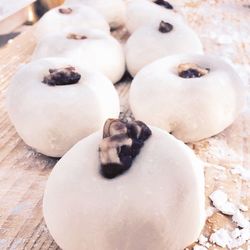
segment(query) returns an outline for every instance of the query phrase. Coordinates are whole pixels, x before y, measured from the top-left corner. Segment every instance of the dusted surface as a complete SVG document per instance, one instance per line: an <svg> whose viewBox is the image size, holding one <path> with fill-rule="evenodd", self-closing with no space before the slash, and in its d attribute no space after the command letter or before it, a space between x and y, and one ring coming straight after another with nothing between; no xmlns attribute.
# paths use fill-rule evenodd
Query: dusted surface
<svg viewBox="0 0 250 250"><path fill-rule="evenodd" d="M36 153L26 146L16 133L7 116L4 104L6 89L11 77L19 65L28 61L34 48L34 41L31 36L32 28L31 30L18 37L6 47L0 50L0 155L0 249L48 249L53 250L58 248L50 236L42 218L42 196L47 178L56 161ZM184 15L200 37L208 54L223 56L234 63L243 80L249 84L250 76L250 49L250 9L246 5L248 1L232 1L228 0L222 1L217 0L205 1L199 0L195 1L187 1L182 10ZM248 98L248 104L244 113L227 129L215 137L190 145L205 163L206 181L206 197L219 188L225 191L235 204L244 204L250 208L250 180L246 176L232 173L235 167L241 166L250 169L250 104ZM207 221L204 233L207 237L215 230L219 228L236 228L230 217L225 216L216 211ZM129 84L121 83L116 86L121 98L122 109L127 112L127 95ZM209 249L224 249L212 245ZM206 203L207 208L211 207L208 197ZM243 245L242 249L247 249L247 245ZM122 33L120 37L127 36ZM250 89L248 84L248 94ZM250 215L249 211L245 213Z"/></svg>

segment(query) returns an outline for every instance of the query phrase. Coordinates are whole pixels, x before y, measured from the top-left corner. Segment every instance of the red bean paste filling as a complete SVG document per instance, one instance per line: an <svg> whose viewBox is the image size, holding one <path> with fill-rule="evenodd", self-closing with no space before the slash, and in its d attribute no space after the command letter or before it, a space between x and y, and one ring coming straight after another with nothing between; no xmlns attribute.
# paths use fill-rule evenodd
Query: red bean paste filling
<svg viewBox="0 0 250 250"><path fill-rule="evenodd" d="M58 9L59 13L64 14L71 14L73 10L70 8L60 8Z"/></svg>
<svg viewBox="0 0 250 250"><path fill-rule="evenodd" d="M103 177L108 179L112 179L126 172L132 165L133 161L140 152L140 151L143 146L145 141L151 136L152 132L147 125L140 121L135 121L129 122L119 119L108 119L104 126L103 135L103 139L100 144L99 149L99 154L101 165L100 173Z"/></svg>
<svg viewBox="0 0 250 250"><path fill-rule="evenodd" d="M159 31L162 33L167 33L173 30L173 25L167 22L161 21L159 27Z"/></svg>
<svg viewBox="0 0 250 250"><path fill-rule="evenodd" d="M154 3L163 7L167 9L173 9L173 6L168 2L164 0L157 0L155 1L154 2Z"/></svg>
<svg viewBox="0 0 250 250"><path fill-rule="evenodd" d="M178 67L178 75L183 78L199 78L209 73L210 69L208 68L203 68L195 64L187 63L183 64L180 64Z"/></svg>
<svg viewBox="0 0 250 250"><path fill-rule="evenodd" d="M78 73L77 73L75 68L71 66L68 66L68 67L56 69L49 69L49 74L45 76L42 82L50 86L69 85L78 83L81 77L82 76Z"/></svg>
<svg viewBox="0 0 250 250"><path fill-rule="evenodd" d="M70 33L67 35L67 39L79 40L83 40L88 38L87 37L83 35L79 35L74 33Z"/></svg>

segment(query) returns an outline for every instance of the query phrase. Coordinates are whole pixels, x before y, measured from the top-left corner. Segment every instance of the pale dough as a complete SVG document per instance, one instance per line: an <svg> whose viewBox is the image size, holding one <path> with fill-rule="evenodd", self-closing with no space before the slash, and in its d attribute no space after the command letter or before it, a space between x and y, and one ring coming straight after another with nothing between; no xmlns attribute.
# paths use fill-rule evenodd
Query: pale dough
<svg viewBox="0 0 250 250"><path fill-rule="evenodd" d="M191 150L180 141L162 130L152 127L152 136L145 143L140 153L135 159L132 166L127 172L111 180L103 178L100 174L100 166L98 148L102 138L102 131L93 134L78 143L60 160L54 168L48 180L43 202L43 212L49 231L61 248L65 250L142 250L182 250L187 246L197 240L205 221L204 198L204 184L203 167Z"/></svg>
<svg viewBox="0 0 250 250"><path fill-rule="evenodd" d="M37 40L40 41L44 37L55 33L60 32L67 30L72 27L84 28L97 29L101 30L107 33L110 33L110 29L108 24L102 15L92 8L87 6L79 5L64 5L57 7L50 10L42 16L42 17L37 23L35 27L34 34ZM69 13L60 13L63 12L67 12L67 9Z"/></svg>
<svg viewBox="0 0 250 250"><path fill-rule="evenodd" d="M73 0L66 0L65 3L68 4L80 4L89 6L95 8L98 12L104 16L106 20L110 25L110 26L115 28L120 26L124 24L125 20L125 13L126 8L125 4L123 0Z"/></svg>
<svg viewBox="0 0 250 250"><path fill-rule="evenodd" d="M116 39L109 35L99 30L75 28L71 28L64 32L58 32L49 36L47 36L43 39L38 44L33 54L33 59L43 58L50 57L61 57L68 58L72 60L78 64L86 68L94 69L99 71L105 75L114 83L121 79L125 71L125 58L122 46L120 44ZM86 37L85 39L69 39L70 34Z"/></svg>
<svg viewBox="0 0 250 250"><path fill-rule="evenodd" d="M130 37L127 42L125 49L127 66L129 71L131 75L135 76L138 71L148 64L160 58L171 55L183 53L203 53L203 48L200 40L194 31L185 24L184 22L177 19L164 19L164 22L171 24L173 28L170 32L166 33L162 33L159 31L160 21L156 24L148 24L137 29Z"/></svg>
<svg viewBox="0 0 250 250"><path fill-rule="evenodd" d="M182 20L182 18L178 13L173 3L168 1L173 7L175 9L167 9L148 0L132 0L128 2L126 12L126 26L128 30L131 34L138 28L147 24L158 24L162 19L166 19L170 20L175 19L173 20L178 19Z"/></svg>
<svg viewBox="0 0 250 250"><path fill-rule="evenodd" d="M60 58L47 58L32 62L21 67L17 72L12 80L7 93L7 109L11 120L21 138L30 146L42 153L49 156L60 157L76 143L81 139L98 130L102 127L107 118L113 117L117 118L119 114L119 100L118 95L110 80L98 72L90 72L76 65L71 61ZM74 66L81 75L80 81L76 84L59 86L50 86L42 82L45 76L49 74L49 69L55 69L67 66Z"/></svg>
<svg viewBox="0 0 250 250"><path fill-rule="evenodd" d="M196 141L212 136L220 132L233 123L239 113L242 109L244 102L244 96L245 88L239 76L231 66L219 58L210 56L194 55L177 55L160 59L141 70L136 76L132 82L129 99L131 108L135 118L145 121L148 124L159 127L171 133L179 139L185 142ZM187 79L179 77L177 73L177 66L184 63L194 63L204 68L209 68L210 70L208 74L199 78L193 78Z"/></svg>

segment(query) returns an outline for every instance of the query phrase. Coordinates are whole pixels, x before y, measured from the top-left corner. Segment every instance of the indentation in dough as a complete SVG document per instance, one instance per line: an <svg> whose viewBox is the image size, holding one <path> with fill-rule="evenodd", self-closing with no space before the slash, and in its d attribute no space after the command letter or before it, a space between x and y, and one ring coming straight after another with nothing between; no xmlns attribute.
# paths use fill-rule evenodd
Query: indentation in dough
<svg viewBox="0 0 250 250"><path fill-rule="evenodd" d="M209 73L210 69L208 68L203 68L197 65L198 64L188 63L183 63L185 64L180 64L178 67L178 75L183 78L198 78L203 76Z"/></svg>
<svg viewBox="0 0 250 250"><path fill-rule="evenodd" d="M82 40L87 39L87 37L86 36L73 33L69 33L67 36L67 39Z"/></svg>
<svg viewBox="0 0 250 250"><path fill-rule="evenodd" d="M173 6L168 2L164 0L157 0L155 1L154 2L154 3L163 7L167 9L173 9Z"/></svg>
<svg viewBox="0 0 250 250"><path fill-rule="evenodd" d="M70 14L74 11L70 8L60 8L58 9L59 13L64 14Z"/></svg>
<svg viewBox="0 0 250 250"><path fill-rule="evenodd" d="M49 86L64 85L69 85L78 83L81 77L82 76L78 73L76 71L75 67L69 66L68 67L56 69L49 69L49 74L45 76L42 82L49 85Z"/></svg>
<svg viewBox="0 0 250 250"><path fill-rule="evenodd" d="M110 179L122 174L130 168L132 164L134 159L139 153L145 142L151 135L151 130L142 122L138 121L128 122L118 119L108 119L105 124L103 134L103 139L100 144L99 149L99 153L101 165L101 174L106 178Z"/></svg>
<svg viewBox="0 0 250 250"><path fill-rule="evenodd" d="M173 30L173 25L167 22L161 21L159 27L159 31L162 33L167 33Z"/></svg>

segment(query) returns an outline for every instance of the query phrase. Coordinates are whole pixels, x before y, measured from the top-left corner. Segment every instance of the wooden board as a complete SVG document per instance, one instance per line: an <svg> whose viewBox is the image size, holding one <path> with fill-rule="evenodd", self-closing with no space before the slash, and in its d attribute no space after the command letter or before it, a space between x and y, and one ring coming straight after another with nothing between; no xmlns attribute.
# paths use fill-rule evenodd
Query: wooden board
<svg viewBox="0 0 250 250"><path fill-rule="evenodd" d="M6 90L11 78L16 71L19 65L28 62L35 45L32 35L32 27L31 30L24 33L15 39L4 48L0 50L0 249L49 249L54 250L59 248L49 234L42 217L42 197L46 181L51 170L57 161L37 153L24 144L9 121L4 105ZM216 0L206 1L188 1L180 6L180 10L190 24L197 32L201 38L207 53L222 56L234 63L238 71L246 82L249 94L250 65L250 10L247 5L247 1L222 1ZM250 104L248 99L247 107L242 115L227 129L218 135L208 139L189 145L204 163L206 180L206 197L216 189L223 189L235 204L244 204L250 208L250 182L242 179L239 175L232 174L231 170L236 166L241 166L250 169ZM208 218L203 234L208 236L215 230L222 227L229 228L235 227L230 218L221 214L218 211ZM125 82L115 85L120 95L122 110L128 112L127 96L130 84ZM206 202L207 208L211 207L210 201L207 197ZM214 245L208 249L224 249ZM247 249L247 245L243 245L241 249ZM250 216L250 212L246 212L245 216Z"/></svg>

